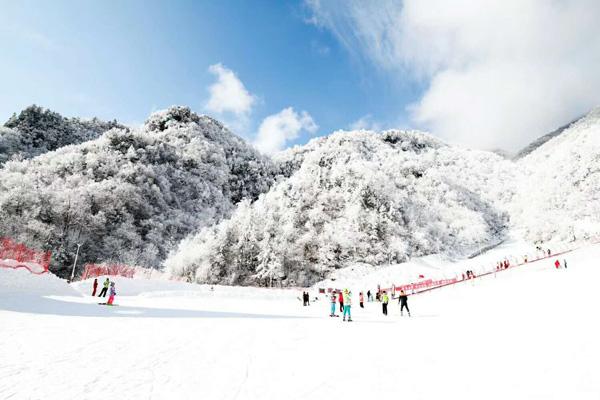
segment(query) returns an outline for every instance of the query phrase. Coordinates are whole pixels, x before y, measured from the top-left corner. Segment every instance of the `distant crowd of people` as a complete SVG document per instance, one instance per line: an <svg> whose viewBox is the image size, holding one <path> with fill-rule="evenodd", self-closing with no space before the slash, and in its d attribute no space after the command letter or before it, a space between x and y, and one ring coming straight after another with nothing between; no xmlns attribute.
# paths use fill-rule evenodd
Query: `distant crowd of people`
<svg viewBox="0 0 600 400"><path fill-rule="evenodd" d="M339 304L339 311L343 317L343 321L346 321L346 316L348 323L352 321L351 313L352 299L352 292L348 289L341 290L332 290L329 297L330 301L330 317L339 317L336 313ZM386 317L388 314L388 306L390 299L386 290L376 292L375 300L382 303L382 312ZM410 317L410 311L408 307L408 295L401 289L399 296L399 301L401 316L402 316L405 309ZM359 307L364 308L365 299L363 292L359 292ZM372 303L373 299L371 291L367 290L367 301Z"/></svg>

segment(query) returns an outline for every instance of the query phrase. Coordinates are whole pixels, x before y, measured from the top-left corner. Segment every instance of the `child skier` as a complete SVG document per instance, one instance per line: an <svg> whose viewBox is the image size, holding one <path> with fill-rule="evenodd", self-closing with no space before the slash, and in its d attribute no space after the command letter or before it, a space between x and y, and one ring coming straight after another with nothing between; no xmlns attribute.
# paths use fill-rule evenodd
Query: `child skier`
<svg viewBox="0 0 600 400"><path fill-rule="evenodd" d="M401 316L403 316L403 311L405 307L406 309L410 318L410 311L407 304L407 296L404 291L402 289L399 297L399 302L401 306Z"/></svg>
<svg viewBox="0 0 600 400"><path fill-rule="evenodd" d="M364 299L363 292L360 292L359 295L359 304L361 308L364 308Z"/></svg>
<svg viewBox="0 0 600 400"><path fill-rule="evenodd" d="M348 316L348 322L352 322L351 315L351 292L347 289L345 289L343 295L342 295L344 303L343 320L344 322L346 319L346 313Z"/></svg>
<svg viewBox="0 0 600 400"><path fill-rule="evenodd" d="M115 285L115 283L114 282L110 282L110 287L109 298L107 304L108 305L113 305L114 298L116 294Z"/></svg>
<svg viewBox="0 0 600 400"><path fill-rule="evenodd" d="M344 311L344 296L342 291L340 289L339 294L339 296L338 297L340 309L340 313L343 313Z"/></svg>
<svg viewBox="0 0 600 400"><path fill-rule="evenodd" d="M107 291L109 287L110 281L107 277L103 284L103 288L100 293L98 297L106 297Z"/></svg>
<svg viewBox="0 0 600 400"><path fill-rule="evenodd" d="M337 315L335 314L337 298L336 297L336 290L332 291L330 298L331 304L331 308L330 317L336 317Z"/></svg>

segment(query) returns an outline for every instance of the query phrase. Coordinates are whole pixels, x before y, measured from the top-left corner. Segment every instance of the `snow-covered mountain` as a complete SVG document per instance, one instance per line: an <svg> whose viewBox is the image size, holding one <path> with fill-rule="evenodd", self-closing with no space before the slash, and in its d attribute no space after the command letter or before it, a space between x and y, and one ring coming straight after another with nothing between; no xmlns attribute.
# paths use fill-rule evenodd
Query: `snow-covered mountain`
<svg viewBox="0 0 600 400"><path fill-rule="evenodd" d="M354 262L365 262L376 265L402 261L406 258L444 251L459 254L471 251L502 238L509 221L504 205L512 199L513 163L489 152L465 150L448 146L429 135L413 131L387 131L380 134L364 131L335 133L284 153L277 158L280 169L289 178L281 181L254 203L242 202L231 218L184 240L165 263L173 274L187 276L199 282L267 285L275 281L288 285L314 283L335 269Z"/></svg>
<svg viewBox="0 0 600 400"><path fill-rule="evenodd" d="M516 165L521 174L518 183L518 190L511 210L513 225L524 230L525 237L533 241L562 240L573 240L600 235L600 107L565 128L518 161Z"/></svg>
<svg viewBox="0 0 600 400"><path fill-rule="evenodd" d="M114 261L157 268L171 249L184 237L200 227L213 224L230 215L236 203L245 198L255 199L269 188L274 179L275 169L270 159L264 157L218 122L206 116L198 116L185 107L174 107L165 111L154 113L140 130L112 129L96 139L81 144L67 146L28 160L7 162L0 171L0 236L6 235L39 248L53 249L53 270L60 273L70 265L77 243L82 243L79 262Z"/></svg>
<svg viewBox="0 0 600 400"><path fill-rule="evenodd" d="M47 152L55 150L66 145L77 144L97 138L103 133L113 128L126 128L115 121L106 122L96 119L84 120L77 118L66 118L55 112L33 105L23 110L19 115L14 114L0 129L0 166L10 159L28 159Z"/></svg>
<svg viewBox="0 0 600 400"><path fill-rule="evenodd" d="M508 228L518 228L529 241L568 240L600 235L600 108L529 145L514 161L503 155L448 146L428 134L412 131L340 131L267 158L212 118L195 114L186 107L174 107L151 115L142 128L133 131L114 122L71 120L34 105L10 119L0 132L0 169L0 237L5 235L36 247L53 250L53 270L61 272L71 264L76 242L83 243L81 262L113 261L150 267L166 265L173 274L184 275L196 281L232 284L306 284L320 280L336 269L357 262L379 265L437 252L463 255L501 240Z"/></svg>

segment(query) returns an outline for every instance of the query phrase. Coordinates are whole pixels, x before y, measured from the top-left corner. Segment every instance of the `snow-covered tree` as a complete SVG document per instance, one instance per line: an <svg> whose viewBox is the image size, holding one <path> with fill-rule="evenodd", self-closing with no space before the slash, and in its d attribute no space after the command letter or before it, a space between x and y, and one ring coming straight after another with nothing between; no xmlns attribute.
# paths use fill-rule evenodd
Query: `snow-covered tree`
<svg viewBox="0 0 600 400"><path fill-rule="evenodd" d="M55 112L33 105L14 115L0 129L0 165L11 159L27 159L68 145L81 143L99 137L102 133L114 128L126 128L115 121L107 122L101 121L95 118L87 120L76 118L65 118Z"/></svg>
<svg viewBox="0 0 600 400"><path fill-rule="evenodd" d="M513 223L517 228L522 228L527 239L541 242L553 240L568 241L600 236L600 107L558 131L535 142L541 144L537 146L531 145L521 154L527 154L517 162L517 167L520 172L517 195L512 203L511 212Z"/></svg>

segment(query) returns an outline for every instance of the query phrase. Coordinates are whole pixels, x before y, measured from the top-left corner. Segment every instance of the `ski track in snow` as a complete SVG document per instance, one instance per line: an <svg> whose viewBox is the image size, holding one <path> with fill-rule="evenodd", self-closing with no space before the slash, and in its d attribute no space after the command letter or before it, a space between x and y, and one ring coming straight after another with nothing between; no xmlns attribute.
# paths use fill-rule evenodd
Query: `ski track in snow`
<svg viewBox="0 0 600 400"><path fill-rule="evenodd" d="M413 318L400 317L397 302L390 303L390 316L382 316L379 303L366 303L363 311L358 306L358 288L354 286L353 323L343 323L340 318L328 318L329 302L323 298L303 308L295 291L216 287L214 293L193 289L192 285L143 281L144 293L135 293L135 281L116 281L124 295L116 298L119 307L99 307L96 300L68 288L59 291L55 282L46 297L41 297L43 284L32 294L6 289L2 282L9 278L46 279L28 275L23 271L0 272L0 399L99 399L109 397L127 399L319 399L329 397L355 399L395 396L416 399L456 398L467 399L600 399L597 363L600 354L596 288L600 273L596 263L600 255L600 246L592 246L567 255L569 269L556 270L551 259L409 298ZM71 286L88 294L90 281ZM371 280L370 276L349 279L354 285Z"/></svg>

